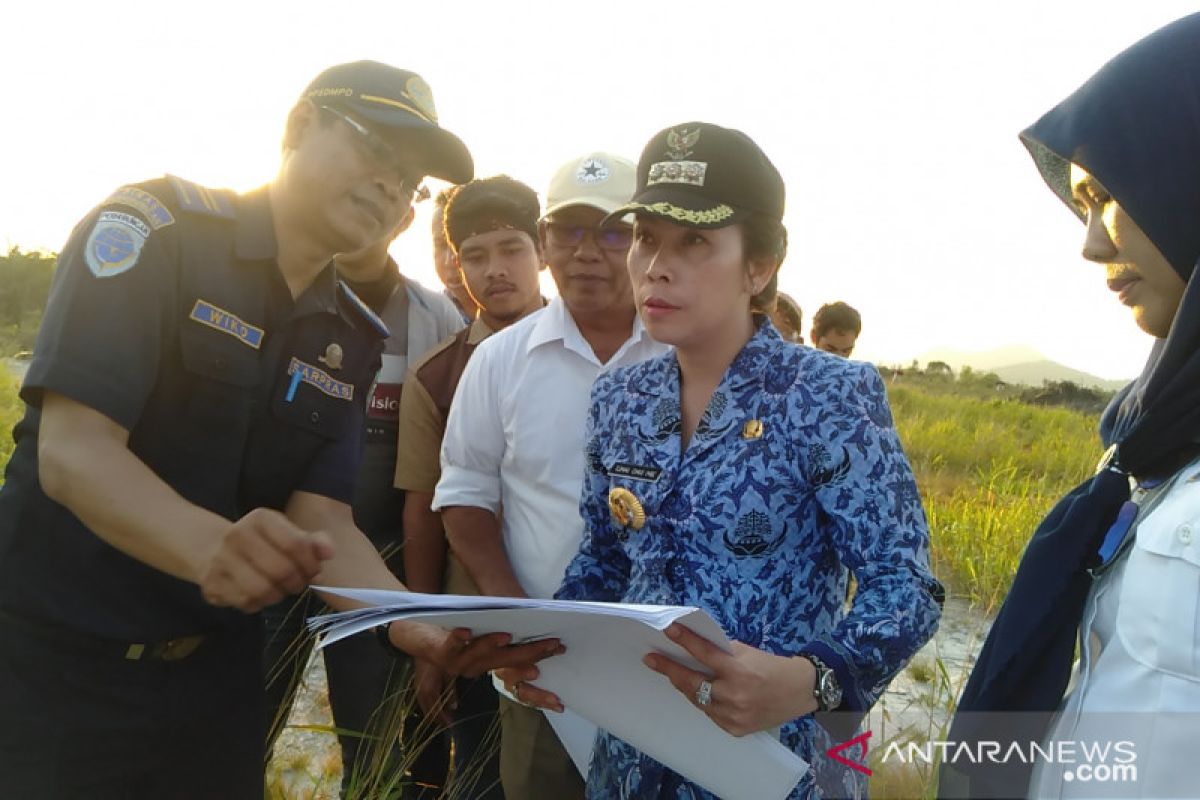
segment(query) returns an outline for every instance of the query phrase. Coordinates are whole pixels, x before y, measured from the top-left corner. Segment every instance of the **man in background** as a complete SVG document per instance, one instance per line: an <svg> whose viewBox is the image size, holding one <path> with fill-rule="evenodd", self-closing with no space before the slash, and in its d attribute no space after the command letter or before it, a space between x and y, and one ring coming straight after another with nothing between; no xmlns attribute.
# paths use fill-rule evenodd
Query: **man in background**
<svg viewBox="0 0 1200 800"><path fill-rule="evenodd" d="M406 582L412 590L426 593L480 594L477 586L452 553L448 556L441 515L430 508L440 473L439 455L452 398L467 363L480 341L544 306L538 283L543 258L537 230L540 207L536 193L529 187L504 175L470 182L458 188L445 209L445 232L464 283L481 312L468 328L444 342L411 368L400 410L400 448L395 473L395 486L405 492L404 521ZM499 782L497 695L488 677L456 682L430 662L417 661L415 682L418 702L429 716L449 726L454 743L454 786L446 789L468 788L469 798L504 798Z"/></svg>
<svg viewBox="0 0 1200 800"><path fill-rule="evenodd" d="M804 342L802 331L802 312L798 303L788 294L779 291L776 297L775 305L770 315L772 323L785 340L800 344Z"/></svg>
<svg viewBox="0 0 1200 800"><path fill-rule="evenodd" d="M474 299L464 285L462 277L452 248L446 239L444 224L444 209L457 187L451 186L439 192L435 197L431 228L432 250L435 269L444 287L444 293L452 302L466 323L470 323L477 315L479 309Z"/></svg>
<svg viewBox="0 0 1200 800"><path fill-rule="evenodd" d="M844 302L838 301L821 306L814 316L810 336L814 347L847 358L851 356L861 329L861 318L858 311Z"/></svg>
<svg viewBox="0 0 1200 800"><path fill-rule="evenodd" d="M451 549L484 595L552 598L582 540L583 524L578 509L584 471L585 425L591 386L600 373L660 354L666 349L648 337L637 315L626 263L633 228L623 222L601 227L602 219L629 201L635 187L635 166L627 160L601 152L568 161L556 171L546 195L546 211L539 225L539 242L560 294L548 306L482 342L467 365L451 405L442 451L442 475L435 492L433 508L441 511ZM501 775L506 796L515 800L566 800L583 797L583 779L542 712L501 698Z"/></svg>

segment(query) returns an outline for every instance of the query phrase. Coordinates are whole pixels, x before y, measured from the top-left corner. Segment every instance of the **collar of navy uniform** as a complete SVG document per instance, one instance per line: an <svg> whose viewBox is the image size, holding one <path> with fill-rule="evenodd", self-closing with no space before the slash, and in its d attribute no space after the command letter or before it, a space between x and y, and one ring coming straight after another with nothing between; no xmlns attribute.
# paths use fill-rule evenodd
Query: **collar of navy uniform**
<svg viewBox="0 0 1200 800"><path fill-rule="evenodd" d="M319 313L340 314L349 321L354 318L340 307L337 299L338 285L339 281L334 263L331 259L309 286L297 299L294 311L294 316L298 316L311 313Z"/></svg>
<svg viewBox="0 0 1200 800"><path fill-rule="evenodd" d="M268 187L265 186L237 196L236 208L235 253L240 261L275 261L278 251ZM337 277L332 259L297 299L293 308L292 317L299 317L314 313L341 314L337 301Z"/></svg>

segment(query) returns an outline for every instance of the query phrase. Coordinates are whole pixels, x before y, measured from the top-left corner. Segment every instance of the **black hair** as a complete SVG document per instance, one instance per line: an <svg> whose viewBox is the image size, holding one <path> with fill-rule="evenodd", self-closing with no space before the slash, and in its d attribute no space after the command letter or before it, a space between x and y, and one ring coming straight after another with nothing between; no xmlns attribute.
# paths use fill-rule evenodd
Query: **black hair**
<svg viewBox="0 0 1200 800"><path fill-rule="evenodd" d="M537 223L540 216L540 205L535 191L525 184L506 175L473 180L456 188L446 204L443 216L443 225L447 240L457 253L463 241L471 236L498 229L509 228L526 232L534 242L538 242Z"/></svg>
<svg viewBox="0 0 1200 800"><path fill-rule="evenodd" d="M814 341L822 336L830 330L839 330L853 333L857 335L861 332L861 317L858 311L844 302L839 301L822 305L814 315L812 334Z"/></svg>
<svg viewBox="0 0 1200 800"><path fill-rule="evenodd" d="M765 286L757 293L751 297L751 312L769 314L774 307L778 290L778 271L787 253L787 231L781 220L764 214L752 213L740 223L743 240L743 255L746 262L764 259L775 261L775 268Z"/></svg>

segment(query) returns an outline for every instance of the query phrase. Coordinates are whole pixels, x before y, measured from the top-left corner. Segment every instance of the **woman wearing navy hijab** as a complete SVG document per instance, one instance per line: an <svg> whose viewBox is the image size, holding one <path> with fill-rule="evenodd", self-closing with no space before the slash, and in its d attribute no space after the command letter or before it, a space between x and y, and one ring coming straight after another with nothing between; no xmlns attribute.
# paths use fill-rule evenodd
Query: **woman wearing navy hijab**
<svg viewBox="0 0 1200 800"><path fill-rule="evenodd" d="M1200 711L1200 378L1200 281L1194 268L1200 255L1200 14L1171 23L1123 52L1020 136L1048 184L1085 225L1082 253L1132 315L1137 326L1157 340L1141 376L1115 398L1101 421L1101 438L1109 450L1095 475L1063 499L1036 530L962 697L949 739L969 743L1000 741L1007 764L969 757L964 749L943 764L939 797L1187 797L1197 793L1192 770ZM983 712L1028 712L1002 716Z"/></svg>

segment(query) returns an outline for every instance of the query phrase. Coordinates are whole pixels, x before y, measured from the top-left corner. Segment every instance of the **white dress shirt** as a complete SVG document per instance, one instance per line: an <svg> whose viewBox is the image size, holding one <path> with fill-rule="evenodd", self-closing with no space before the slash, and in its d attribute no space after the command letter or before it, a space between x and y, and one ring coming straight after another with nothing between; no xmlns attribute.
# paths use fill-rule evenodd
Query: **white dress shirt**
<svg viewBox="0 0 1200 800"><path fill-rule="evenodd" d="M434 511L453 506L473 506L496 512L503 506L502 528L505 546L515 574L528 596L538 598L552 597L582 540L583 526L579 505L584 469L585 427L592 384L601 373L658 355L669 348L651 339L637 317L629 338L606 364L601 364L580 332L561 298L554 298L547 307L482 341L467 365L453 399L441 452L442 473L432 504Z"/></svg>
<svg viewBox="0 0 1200 800"><path fill-rule="evenodd" d="M1028 796L1039 798L1078 798L1087 797L1162 798L1196 796L1196 737L1200 720L1200 461L1182 470L1157 504L1137 526L1133 545L1093 587L1087 602L1081 626L1082 654L1058 719L1052 727L1049 740L1081 743L1071 764L1037 763ZM1113 745L1106 758L1086 758L1083 750L1107 744ZM1094 774L1101 762L1110 768ZM1087 771L1080 773L1079 765L1089 762ZM1135 766L1135 776L1125 765Z"/></svg>

